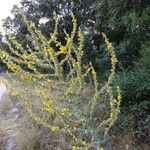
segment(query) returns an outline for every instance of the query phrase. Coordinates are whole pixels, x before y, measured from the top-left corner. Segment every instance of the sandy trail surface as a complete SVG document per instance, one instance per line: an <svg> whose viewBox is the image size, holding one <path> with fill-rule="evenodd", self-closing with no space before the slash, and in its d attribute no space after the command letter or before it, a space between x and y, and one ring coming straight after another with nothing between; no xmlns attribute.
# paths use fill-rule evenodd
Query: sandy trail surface
<svg viewBox="0 0 150 150"><path fill-rule="evenodd" d="M0 100L1 100L3 95L7 93L7 89L5 84L2 82L3 78L0 78Z"/></svg>
<svg viewBox="0 0 150 150"><path fill-rule="evenodd" d="M12 103L10 102L12 101L8 102L11 103L10 106L8 110L6 110L6 114L4 115L3 115L1 110L0 112L0 150L18 150L17 145L17 137L19 125L18 121L19 117L19 111L17 107L18 104L15 102L16 103ZM0 78L0 109L5 109L3 103L4 105L6 100L7 102L9 98L11 101L11 98L10 97L6 86L5 83L2 82L3 78Z"/></svg>

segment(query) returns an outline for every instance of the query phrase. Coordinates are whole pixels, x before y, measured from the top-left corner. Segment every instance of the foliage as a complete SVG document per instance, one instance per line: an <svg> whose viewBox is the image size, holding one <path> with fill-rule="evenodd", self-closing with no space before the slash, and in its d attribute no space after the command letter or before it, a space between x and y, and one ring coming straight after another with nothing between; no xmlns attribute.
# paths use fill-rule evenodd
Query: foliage
<svg viewBox="0 0 150 150"><path fill-rule="evenodd" d="M29 45L24 49L21 43L16 38L16 37L9 34L7 36L9 40L9 47L11 51L11 54L4 50L0 50L0 57L9 69L16 74L18 79L14 81L15 85L19 85L22 87L18 89L7 85L13 96L18 97L23 102L27 112L35 122L51 130L50 132L58 133L64 137L66 142L69 142L67 149L68 148L73 150L94 148L98 149L102 147L108 147L107 143L109 130L117 119L120 110L119 108L121 100L121 96L119 87L113 87L113 82L115 78L115 72L117 60L113 45L109 41L103 32L103 36L109 53L111 58L111 72L105 85L101 86L97 79L97 74L92 64L92 63L83 64L83 49L84 37L81 30L77 30L77 21L72 13L71 15L72 19L72 26L73 26L71 34L64 30L65 37L64 38L66 44L61 43L58 39L58 28L59 20L58 16L54 13L55 27L54 31L48 40L36 26L34 22L28 20L24 14L23 16L23 20L27 27L29 33L28 37L34 48ZM95 116L94 113L96 112L97 106L101 104L105 100L105 106L109 108L104 119ZM91 94L87 99L83 94L89 85L91 88ZM40 70L40 67L50 70L46 73ZM106 99L100 99L102 93L105 93ZM78 36L78 43L74 42L75 36ZM86 82L87 78L91 78L91 84ZM65 72L66 66L68 67L68 73ZM117 96L115 97L113 92L117 92ZM56 94L56 89L58 90L58 94ZM58 120L56 124L56 119ZM62 59L58 58L62 57Z"/></svg>
<svg viewBox="0 0 150 150"><path fill-rule="evenodd" d="M141 54L143 42L148 41L150 36L149 33L149 25L150 21L149 16L149 4L150 3L145 0L136 2L137 1L130 1L124 0L118 1L114 0L110 0L108 1L102 1L98 3L96 3L95 12L96 21L95 26L97 33L104 32L105 32L110 40L111 41L115 43L115 47L117 55L120 61L119 62L119 67L126 69L129 68L134 65L133 61L137 61L135 60L140 57L140 52ZM101 41L100 39L95 53L99 55L103 51ZM105 58L105 63L108 63L107 55L105 53L101 55L104 60ZM100 64L96 63L96 67L97 66L101 67ZM95 57L94 60L98 59L98 61L100 57Z"/></svg>
<svg viewBox="0 0 150 150"><path fill-rule="evenodd" d="M89 20L91 17L91 11L87 8L89 8L88 2L87 1L73 0L62 0L64 1L58 0L53 1L51 0L22 0L21 3L21 8L15 6L12 10L13 15L15 16L14 19L9 18L9 17L4 21L4 25L5 29L14 33L16 33L16 37L23 43L26 43L26 35L28 31L26 26L21 20L22 9L25 12L28 19L33 21L40 29L45 36L49 37L49 34L54 30L53 21L53 12L56 12L59 16L60 17L59 28L58 33L59 31L59 37L62 41L60 42L63 42L63 29L66 28L67 32L70 33L72 28L71 19L70 14L69 16L70 11L72 11L76 17L78 21L78 26L82 26L84 24L89 24ZM42 19L43 18L47 18L48 20L45 24L40 23L40 19ZM89 3L90 5L90 0Z"/></svg>
<svg viewBox="0 0 150 150"><path fill-rule="evenodd" d="M135 68L130 71L127 70L120 74L116 82L118 84L119 84L123 92L122 94L124 99L123 104L125 106L129 106L129 104L136 104L140 103L144 101L149 101L150 97L150 69L149 65L150 67L149 46L149 42L146 43L148 44L143 44L143 50L141 54L142 55L142 59L139 59L138 62L135 62Z"/></svg>
<svg viewBox="0 0 150 150"><path fill-rule="evenodd" d="M116 51L117 57L119 57L119 67L126 69L134 65L133 61L136 61L137 57L140 57L140 54L142 43L149 40L149 2L146 0L136 2L136 0L131 1L125 0L118 1L116 0L102 0L98 1L88 0L89 1L81 0L67 0L63 1L59 0L51 1L53 0L44 1L46 0L21 0L21 8L15 6L12 11L14 15L14 19L8 18L4 21L4 26L7 30L16 35L17 40L23 45L29 44L29 41L25 34L29 34L26 26L21 19L22 10L25 11L28 19L33 21L40 29L45 36L49 38L49 35L54 29L52 16L54 11L58 13L60 18L59 29L59 41L65 44L64 35L64 27L68 33L71 33L72 24L70 23L71 19L69 13L71 11L74 13L78 21L78 27L82 28L82 31L87 33L85 37L84 52L85 54L83 60L86 62L92 62L95 69L99 72L101 72L101 76L105 76L105 75L110 67L110 63L108 55L105 51L101 33L104 32L110 40L112 43L113 41ZM45 24L39 24L39 20L45 16L48 20ZM33 48L32 44L29 45Z"/></svg>
<svg viewBox="0 0 150 150"><path fill-rule="evenodd" d="M114 135L116 131L117 134L118 132L124 134L122 133L132 134L133 142L132 140L131 146L135 148L139 148L138 146L141 144L139 143L144 143L149 145L149 135L150 129L149 125L150 121L149 109L150 103L149 101L144 101L137 104L136 104L133 106L126 108L124 108L118 118L118 120L114 127L115 128L112 132L113 136ZM136 146L135 147L134 143L138 143L139 145Z"/></svg>
<svg viewBox="0 0 150 150"><path fill-rule="evenodd" d="M135 128L136 132L135 133L136 137L138 137L137 141L138 139L141 142L145 142L145 143L149 141L149 135L150 129L149 125L150 121L150 116L148 112L150 110L148 110L150 106L150 102L148 101L144 101L140 103L141 104L135 105L133 108L133 112L135 113L133 113L135 121Z"/></svg>

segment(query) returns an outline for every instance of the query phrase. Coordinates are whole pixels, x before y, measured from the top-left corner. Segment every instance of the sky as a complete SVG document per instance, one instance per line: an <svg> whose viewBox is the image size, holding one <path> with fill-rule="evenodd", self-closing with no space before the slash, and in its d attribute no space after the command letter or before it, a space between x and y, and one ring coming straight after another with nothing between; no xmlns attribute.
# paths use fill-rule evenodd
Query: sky
<svg viewBox="0 0 150 150"><path fill-rule="evenodd" d="M2 24L2 19L6 18L7 16L11 16L11 9L12 9L14 4L19 4L20 0L0 0L0 28Z"/></svg>
<svg viewBox="0 0 150 150"><path fill-rule="evenodd" d="M16 3L18 6L21 0L0 0L0 30L3 34L2 21L2 20L9 16L13 16L11 14L11 10ZM43 23L44 24L48 21L50 20L46 18L41 18L39 22L41 25Z"/></svg>

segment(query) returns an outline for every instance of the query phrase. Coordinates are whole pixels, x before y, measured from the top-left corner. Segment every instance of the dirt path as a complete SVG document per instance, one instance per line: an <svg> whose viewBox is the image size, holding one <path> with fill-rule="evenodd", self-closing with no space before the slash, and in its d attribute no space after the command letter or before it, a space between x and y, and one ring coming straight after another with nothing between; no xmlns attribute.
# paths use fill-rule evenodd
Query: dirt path
<svg viewBox="0 0 150 150"><path fill-rule="evenodd" d="M3 95L7 93L7 89L5 85L6 84L1 83L1 82L3 79L4 78L0 78L0 101L1 101Z"/></svg>
<svg viewBox="0 0 150 150"><path fill-rule="evenodd" d="M18 129L20 128L19 121L19 114L18 103L15 102L15 103L11 101L11 99L7 90L7 88L4 83L1 82L3 79L4 78L0 78L0 109L1 109L0 114L0 150L18 150L17 143L17 139Z"/></svg>

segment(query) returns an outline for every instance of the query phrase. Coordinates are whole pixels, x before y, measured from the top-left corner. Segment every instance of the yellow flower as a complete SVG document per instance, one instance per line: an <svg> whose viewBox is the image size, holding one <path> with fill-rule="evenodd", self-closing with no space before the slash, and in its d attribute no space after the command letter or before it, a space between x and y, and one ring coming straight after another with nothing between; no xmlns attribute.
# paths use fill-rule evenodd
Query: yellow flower
<svg viewBox="0 0 150 150"><path fill-rule="evenodd" d="M57 38L54 34L51 38L52 41L56 41L57 39Z"/></svg>
<svg viewBox="0 0 150 150"><path fill-rule="evenodd" d="M81 142L85 147L87 143L86 142L86 141L83 141Z"/></svg>
<svg viewBox="0 0 150 150"><path fill-rule="evenodd" d="M114 65L118 62L116 58L114 57L110 59L112 60L111 61L112 65Z"/></svg>
<svg viewBox="0 0 150 150"><path fill-rule="evenodd" d="M18 96L18 93L13 91L12 94L14 96Z"/></svg>
<svg viewBox="0 0 150 150"><path fill-rule="evenodd" d="M61 46L60 49L60 50L62 54L66 54L67 52L67 48L65 46Z"/></svg>
<svg viewBox="0 0 150 150"><path fill-rule="evenodd" d="M75 146L74 147L73 145L71 150L79 150L79 147Z"/></svg>
<svg viewBox="0 0 150 150"><path fill-rule="evenodd" d="M52 108L43 108L51 114L54 115L55 114L55 110Z"/></svg>
<svg viewBox="0 0 150 150"><path fill-rule="evenodd" d="M49 54L52 58L53 60L53 56L55 53L54 49L50 48L46 49L44 51ZM47 54L46 53L46 55L47 55Z"/></svg>
<svg viewBox="0 0 150 150"><path fill-rule="evenodd" d="M113 48L113 44L109 42L107 46L108 50L112 49Z"/></svg>
<svg viewBox="0 0 150 150"><path fill-rule="evenodd" d="M122 99L121 95L118 95L117 99L120 101Z"/></svg>
<svg viewBox="0 0 150 150"><path fill-rule="evenodd" d="M60 130L61 129L57 126L52 126L51 128L52 132L59 132Z"/></svg>

